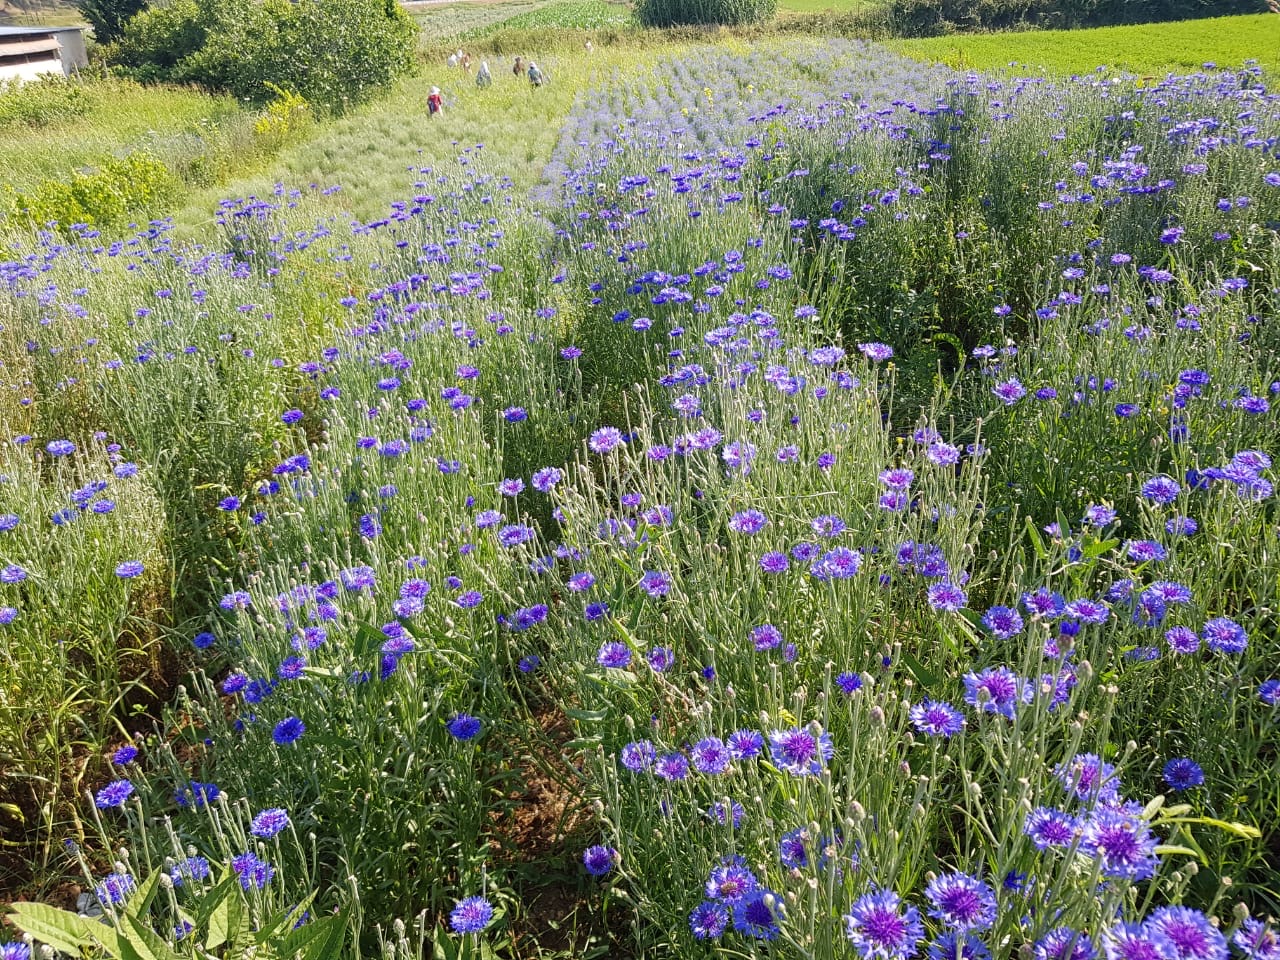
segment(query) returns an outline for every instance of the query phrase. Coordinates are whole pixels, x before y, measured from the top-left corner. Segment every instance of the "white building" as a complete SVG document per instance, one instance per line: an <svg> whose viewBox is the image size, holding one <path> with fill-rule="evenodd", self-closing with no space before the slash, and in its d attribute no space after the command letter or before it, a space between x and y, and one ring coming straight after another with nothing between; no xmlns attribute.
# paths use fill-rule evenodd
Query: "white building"
<svg viewBox="0 0 1280 960"><path fill-rule="evenodd" d="M48 74L68 76L88 63L84 39L84 27L30 27L0 26L0 81L29 80Z"/></svg>

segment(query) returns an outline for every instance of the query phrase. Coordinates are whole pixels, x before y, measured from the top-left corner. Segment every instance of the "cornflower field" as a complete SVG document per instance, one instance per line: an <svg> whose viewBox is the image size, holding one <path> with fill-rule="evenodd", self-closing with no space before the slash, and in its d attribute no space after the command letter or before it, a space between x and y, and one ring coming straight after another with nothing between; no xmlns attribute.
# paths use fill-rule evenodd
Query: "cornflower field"
<svg viewBox="0 0 1280 960"><path fill-rule="evenodd" d="M298 182L222 201L197 240L159 219L117 238L73 223L10 237L0 265L0 651L0 848L50 878L81 877L61 902L52 881L11 906L0 956L410 958L786 958L790 960L1277 960L1280 956L1280 515L1274 458L1280 455L1280 100L1256 64L1141 81L1103 71L1069 79L955 72L854 40L779 40L685 47L583 85L532 190L493 144L459 141L444 159L405 167L398 197L371 221L344 215L342 183Z"/></svg>

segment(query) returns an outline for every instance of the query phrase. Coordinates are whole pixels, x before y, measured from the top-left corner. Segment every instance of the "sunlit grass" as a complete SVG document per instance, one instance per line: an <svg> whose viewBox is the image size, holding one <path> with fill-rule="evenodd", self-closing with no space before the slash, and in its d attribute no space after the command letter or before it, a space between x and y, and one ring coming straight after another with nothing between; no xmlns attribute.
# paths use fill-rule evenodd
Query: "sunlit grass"
<svg viewBox="0 0 1280 960"><path fill-rule="evenodd" d="M0 126L0 185L10 185L21 192L46 179L66 179L83 168L95 166L106 157L122 155L139 149L163 153L175 146L170 141L176 138L191 139L193 148L219 124L236 117L241 108L232 97L170 86L144 86L124 80L96 80L85 83L90 107L84 115L37 127L20 124Z"/></svg>
<svg viewBox="0 0 1280 960"><path fill-rule="evenodd" d="M1240 67L1246 60L1255 59L1270 73L1280 67L1280 16L1265 13L1256 15L1068 31L1038 31L985 35L961 35L890 42L887 46L912 58L941 62L959 69L989 70L1008 67L1014 64L1060 74L1083 73L1102 65L1144 76L1200 70L1206 62L1228 69Z"/></svg>

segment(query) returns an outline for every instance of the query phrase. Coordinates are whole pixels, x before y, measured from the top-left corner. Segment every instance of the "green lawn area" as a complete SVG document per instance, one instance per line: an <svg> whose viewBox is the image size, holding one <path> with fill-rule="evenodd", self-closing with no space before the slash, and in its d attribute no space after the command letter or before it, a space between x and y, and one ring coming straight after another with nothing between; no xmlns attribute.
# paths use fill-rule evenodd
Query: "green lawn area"
<svg viewBox="0 0 1280 960"><path fill-rule="evenodd" d="M1189 21L1068 31L1042 31L981 35L961 35L889 42L888 47L914 58L941 62L960 69L992 70L1016 65L1061 74L1084 73L1103 65L1142 76L1199 70L1207 61L1221 68L1237 68L1249 59L1256 59L1269 74L1280 68L1280 15L1265 13L1256 15L1226 17ZM798 2L819 2L815 0L794 0Z"/></svg>
<svg viewBox="0 0 1280 960"><path fill-rule="evenodd" d="M876 0L779 0L778 7L780 13L785 14L789 12L804 13L816 13L828 11L834 11L843 13L856 11L875 4Z"/></svg>

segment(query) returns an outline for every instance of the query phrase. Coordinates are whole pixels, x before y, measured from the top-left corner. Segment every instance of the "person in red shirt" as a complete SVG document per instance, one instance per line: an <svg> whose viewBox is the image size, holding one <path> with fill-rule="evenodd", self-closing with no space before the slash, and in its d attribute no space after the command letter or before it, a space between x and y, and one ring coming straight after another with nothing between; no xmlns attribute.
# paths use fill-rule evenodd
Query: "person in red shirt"
<svg viewBox="0 0 1280 960"><path fill-rule="evenodd" d="M443 113L443 101L438 87L433 86L427 99L427 103L430 116L433 118Z"/></svg>

